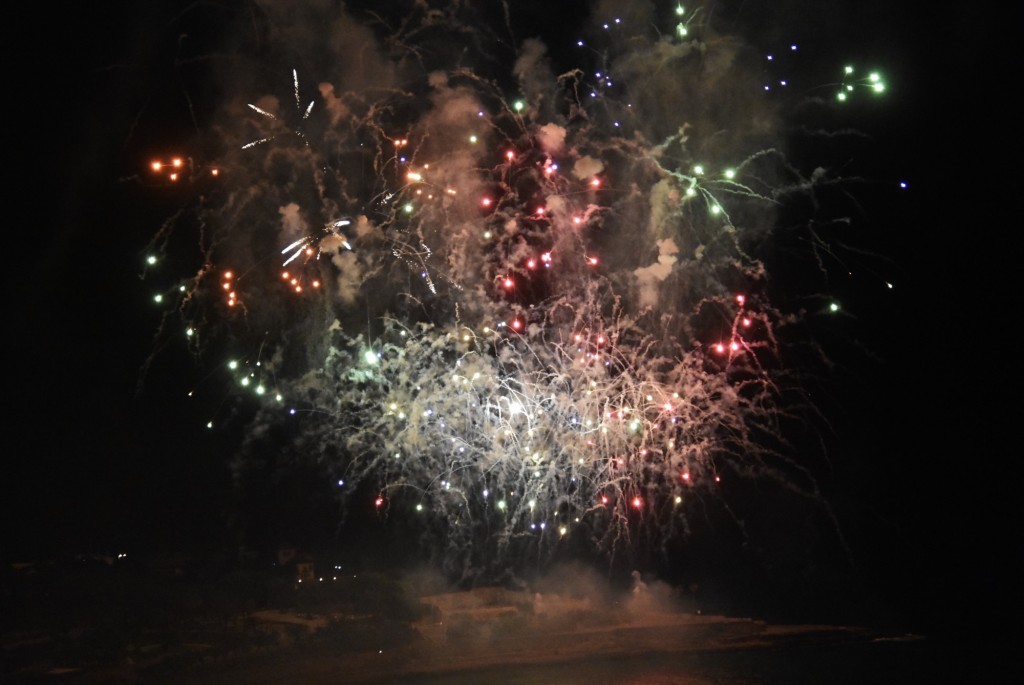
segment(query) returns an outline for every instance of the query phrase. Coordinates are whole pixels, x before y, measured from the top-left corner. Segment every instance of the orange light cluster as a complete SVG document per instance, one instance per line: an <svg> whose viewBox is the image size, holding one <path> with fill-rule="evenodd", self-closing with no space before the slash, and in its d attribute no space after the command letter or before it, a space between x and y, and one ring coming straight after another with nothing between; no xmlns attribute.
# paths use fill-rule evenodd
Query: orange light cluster
<svg viewBox="0 0 1024 685"><path fill-rule="evenodd" d="M179 157L174 157L170 162L166 162L155 160L151 163L150 167L153 172L158 174L167 173L168 180L175 182L179 180L181 171L184 167L184 160Z"/></svg>
<svg viewBox="0 0 1024 685"><path fill-rule="evenodd" d="M303 283L299 277L287 271L283 271L281 274L282 280L284 281L291 287L294 292L298 294L303 292ZM321 284L319 280L314 279L309 285L315 290L320 288ZM312 254L312 250L308 248L307 253Z"/></svg>
<svg viewBox="0 0 1024 685"><path fill-rule="evenodd" d="M165 174L167 179L172 182L176 182L181 179L186 167L184 158L178 157L172 157L170 161L154 160L150 163L150 169L153 173L163 175ZM210 167L209 174L214 177L219 176L220 172L219 168L215 167Z"/></svg>
<svg viewBox="0 0 1024 685"><path fill-rule="evenodd" d="M237 305L239 301L235 289L233 281L233 272L226 270L222 276L222 288L227 294L227 303L229 307L233 307Z"/></svg>

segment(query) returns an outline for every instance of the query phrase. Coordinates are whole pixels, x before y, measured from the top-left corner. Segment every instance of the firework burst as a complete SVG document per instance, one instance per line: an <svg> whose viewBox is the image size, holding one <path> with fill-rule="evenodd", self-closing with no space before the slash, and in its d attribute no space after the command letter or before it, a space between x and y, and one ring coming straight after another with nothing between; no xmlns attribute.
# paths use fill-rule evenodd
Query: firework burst
<svg viewBox="0 0 1024 685"><path fill-rule="evenodd" d="M293 70L294 95L296 110L300 118L300 125L295 127L291 132L304 141L307 146L309 144L305 134L301 128L301 123L307 120L315 104L315 100L309 102L307 106L303 109L300 98L298 74L296 70ZM270 112L256 105L250 103L246 105L252 110L278 125L284 125L280 118ZM274 141L278 136L274 134L249 142L242 146L243 150Z"/></svg>
<svg viewBox="0 0 1024 685"><path fill-rule="evenodd" d="M672 5L666 15L667 31L651 31L648 24L611 16L589 41L579 40L581 67L556 74L540 41L526 40L508 60L513 78L506 86L464 60L449 62L441 27L477 35L463 12L411 14L387 43L404 49L389 56L369 29L347 16L320 18L349 36L345 48L310 41L343 62L359 51L374 80L344 69L319 86L323 135L314 158L306 132L300 148L271 145L273 136L235 146L233 190L202 208L202 264L179 310L187 326L233 350L229 372L255 411L236 461L240 474L273 434L286 435L273 448L289 459L315 464L349 511L358 507L421 531L423 540L457 577L493 576L526 559L546 558L565 545L585 544L609 551L637 545L656 547L688 528L692 506L713 495L727 499L730 481L771 477L806 495L816 495L810 468L789 442L788 429L813 415L800 388L811 366L791 348L814 349L813 340L800 340L802 309L774 300L764 255L775 235L778 211L790 198L813 195L818 177L802 175L779 151L780 105L765 102L762 78L735 41L721 40L699 17ZM275 289L281 254L285 264L312 270L319 288L316 304L301 307ZM228 268L245 277L244 317L211 296L213 275ZM302 108L295 74L295 105L305 123L315 103Z"/></svg>

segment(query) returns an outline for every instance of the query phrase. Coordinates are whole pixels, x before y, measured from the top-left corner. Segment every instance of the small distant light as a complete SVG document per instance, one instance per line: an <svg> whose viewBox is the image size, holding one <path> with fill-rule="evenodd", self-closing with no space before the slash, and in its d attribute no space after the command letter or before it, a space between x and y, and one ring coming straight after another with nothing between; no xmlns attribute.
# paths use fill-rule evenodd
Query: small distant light
<svg viewBox="0 0 1024 685"><path fill-rule="evenodd" d="M152 265L156 263L157 262L157 258L155 256L149 255L146 260L148 264Z"/></svg>

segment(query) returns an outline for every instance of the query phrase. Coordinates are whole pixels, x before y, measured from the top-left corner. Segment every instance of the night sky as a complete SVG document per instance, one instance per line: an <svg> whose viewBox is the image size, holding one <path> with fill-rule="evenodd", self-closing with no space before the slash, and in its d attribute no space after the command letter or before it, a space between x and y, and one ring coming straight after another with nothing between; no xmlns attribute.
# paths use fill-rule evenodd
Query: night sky
<svg viewBox="0 0 1024 685"><path fill-rule="evenodd" d="M817 566L823 597L834 574L837 593L855 586L878 609L919 628L988 634L992 617L1021 609L1015 574L1021 555L1017 442L1009 427L1017 411L1016 292L1007 268L1017 227L998 208L1015 203L1013 172L991 173L977 151L1013 156L1013 130L1001 123L1008 96L990 68L1004 61L986 38L979 8L959 7L955 20L909 2L720 2L716 19L733 23L765 49L794 40L822 73L850 59L878 64L890 87L883 100L854 104L845 123L866 133L849 158L842 148L826 151L838 163L880 179L853 188L869 219L852 249L896 287L878 288L866 277L843 285L845 319L830 334L837 365L822 404L835 433L827 436L831 469L825 488L853 559L848 564L840 551L790 549L787 530L768 531L779 568ZM232 547L231 524L245 499L232 489L229 460L240 436L237 430L209 431L204 426L215 398L191 402L184 394L210 371L196 367L182 346L153 343L160 318L141 275L145 247L159 226L185 202L180 190L145 181L150 158L175 152L206 154L203 130L220 106L218 86L203 79L206 61L188 59L231 50L216 22L239 11L213 3L110 3L24 19L33 47L8 56L8 122L7 205L15 215L7 226L8 313L4 357L14 382L6 394L3 460L3 562L53 558L83 553L200 554ZM582 9L551 18L547 2L511 3L520 36L540 35L556 59L572 60L569 47L586 16ZM324 525L322 513L290 519L296 527ZM714 550L705 532L682 555ZM267 492L278 515L290 500L281 493ZM288 80L292 64L267 64ZM757 586L753 578L733 578L737 586ZM151 367L145 365L156 346L163 346ZM722 573L735 557L722 553Z"/></svg>

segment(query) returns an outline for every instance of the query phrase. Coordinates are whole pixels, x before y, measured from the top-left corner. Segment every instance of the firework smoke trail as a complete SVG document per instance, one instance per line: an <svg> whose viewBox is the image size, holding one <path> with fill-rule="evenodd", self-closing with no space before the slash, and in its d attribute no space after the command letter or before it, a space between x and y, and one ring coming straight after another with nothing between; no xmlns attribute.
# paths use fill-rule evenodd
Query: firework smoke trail
<svg viewBox="0 0 1024 685"><path fill-rule="evenodd" d="M807 418L796 397L803 368L792 368L778 331L800 318L768 300L768 274L760 256L785 197L814 188L776 152L780 113L764 100L759 77L740 44L689 18L684 31L653 31L661 18L676 26L676 7L630 4L621 16L610 13L579 46L580 68L556 73L538 39L521 40L508 73L491 74L501 56L453 49L455 35L473 47L489 44L471 10L414 10L383 40L353 17L264 9L274 35L314 55L322 107L300 108L298 69L293 73L300 143L249 126L280 126L273 96L248 105L259 119L234 110L218 130L231 144L232 189L202 207L203 265L179 308L188 326L233 354L229 370L259 407L238 457L239 469L277 427L289 426L283 452L318 465L349 507L375 508L380 515L418 526L455 576L494 576L518 560L543 558L574 539L609 550L637 544L658 545L686 528L688 506L734 478L776 477L813 496L813 483L788 445L786 424ZM324 259L298 260L308 248ZM280 279L281 254L292 269Z"/></svg>

